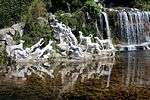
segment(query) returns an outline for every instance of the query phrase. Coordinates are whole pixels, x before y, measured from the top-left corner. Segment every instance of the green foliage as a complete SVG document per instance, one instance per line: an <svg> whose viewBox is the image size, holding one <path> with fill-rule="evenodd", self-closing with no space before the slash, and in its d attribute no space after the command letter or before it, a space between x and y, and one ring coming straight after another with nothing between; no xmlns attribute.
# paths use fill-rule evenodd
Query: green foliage
<svg viewBox="0 0 150 100"><path fill-rule="evenodd" d="M33 22L28 23L25 28L25 33L22 38L24 39L26 43L25 42L26 46L30 46L34 44L38 41L41 39L39 38L43 38L42 37L46 39L45 41L49 41L47 40L50 39L52 35L51 36L52 31L50 27L47 25L45 25L41 26L41 24L35 21L31 21Z"/></svg>
<svg viewBox="0 0 150 100"><path fill-rule="evenodd" d="M90 15L97 15L97 13L99 13L101 11L102 7L102 5L98 4L100 5L96 4L97 3L93 0L87 0L85 3L86 10L92 14Z"/></svg>
<svg viewBox="0 0 150 100"><path fill-rule="evenodd" d="M0 0L0 28L3 28L7 26L11 26L11 25L20 21L21 19L21 17L25 12L30 4L32 0Z"/></svg>
<svg viewBox="0 0 150 100"><path fill-rule="evenodd" d="M86 21L85 18L84 12L80 11L79 12L71 14L72 13L68 13L58 12L55 14L57 15L59 20L66 24L66 25L72 27L70 28L74 28L81 29L81 28Z"/></svg>
<svg viewBox="0 0 150 100"><path fill-rule="evenodd" d="M54 14L59 17L57 18L64 23L73 29L75 28L76 30L81 31L85 34L83 35L87 35L91 34L96 35L97 29L96 31L96 27L95 25L98 13L101 12L102 8L102 6L101 5L97 5L94 1L95 0L85 0L84 2L84 6L83 4L82 8L78 9L76 12L70 13L66 13L63 11L58 11ZM89 16L86 14L89 13ZM91 18L88 18L89 17Z"/></svg>
<svg viewBox="0 0 150 100"><path fill-rule="evenodd" d="M33 20L35 20L39 17L45 17L47 12L46 7L46 6L42 0L34 0L28 9L27 13L24 15L23 14L22 20L28 23L29 22Z"/></svg>
<svg viewBox="0 0 150 100"><path fill-rule="evenodd" d="M0 41L0 66L4 64L6 61L6 57L5 54L6 56L5 49L5 42L4 41Z"/></svg>
<svg viewBox="0 0 150 100"><path fill-rule="evenodd" d="M146 10L150 10L150 1L148 0L134 0L133 5L133 7L136 7L140 9Z"/></svg>
<svg viewBox="0 0 150 100"><path fill-rule="evenodd" d="M46 17L47 12L45 7L46 7L42 0L34 0L29 8L27 13L24 15L22 19L26 22L24 33L23 37L21 38L25 39L25 42L27 43L24 43L28 45L26 46L30 46L32 45L38 41L39 41L40 38L43 37L47 40L53 35L51 35L52 31L51 33L51 28L49 27L48 22L46 22L44 18ZM38 18L40 17L45 17L41 20L43 21L41 23Z"/></svg>
<svg viewBox="0 0 150 100"><path fill-rule="evenodd" d="M25 31L23 36L22 39L24 39L28 47L35 43L42 37L43 37L48 41L51 37L52 39L52 30L48 24L47 22L42 23L36 18L41 17L47 19L47 13L50 12L56 13L54 14L58 16L58 19L64 23L72 28L76 28L76 29L81 31L86 35L92 34L95 35L97 31L95 25L97 17L97 15L103 8L101 4L96 4L94 0L0 0L0 28L2 28L10 26L15 23L22 21L26 23L25 27ZM150 1L148 0L131 0L127 6L134 7L146 10L150 10ZM68 3L70 6L71 11L69 13L68 7ZM16 36L16 40L20 40L20 37ZM87 18L87 13L89 13L90 18ZM104 0L100 2L104 2L107 0ZM110 24L111 28L114 26ZM119 40L115 39L115 42ZM122 1L118 2L119 3ZM111 22L114 23L116 22Z"/></svg>
<svg viewBox="0 0 150 100"><path fill-rule="evenodd" d="M96 30L95 23L96 19L95 21L96 17L95 19L87 19L86 12L85 12L81 10L80 10L76 12L71 14L72 13L64 13L61 11L56 13L56 16L57 14L59 20L61 21L66 25L72 28L73 29L75 29L79 31L81 31L85 34L84 35L94 34L92 35L96 34Z"/></svg>

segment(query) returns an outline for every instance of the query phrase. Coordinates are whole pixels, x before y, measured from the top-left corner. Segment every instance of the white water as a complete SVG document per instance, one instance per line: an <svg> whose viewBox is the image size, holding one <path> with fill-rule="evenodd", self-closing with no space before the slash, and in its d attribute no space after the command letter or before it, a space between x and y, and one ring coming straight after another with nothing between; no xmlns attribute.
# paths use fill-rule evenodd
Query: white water
<svg viewBox="0 0 150 100"><path fill-rule="evenodd" d="M104 17L104 18L106 25L106 30L108 38L109 39L111 39L110 27L109 26L108 17L106 13L104 12L102 12L102 14Z"/></svg>
<svg viewBox="0 0 150 100"><path fill-rule="evenodd" d="M118 24L120 27L121 28L117 30L120 30L121 40L123 45L131 45L128 47L137 46L143 46L141 45L145 46L142 44L150 41L150 22L149 18L150 16L150 12L138 11L128 11L130 12L124 11L120 11L122 12L118 12Z"/></svg>
<svg viewBox="0 0 150 100"><path fill-rule="evenodd" d="M109 10L110 13L104 12L101 12L99 16L99 21L98 26L99 24L97 35L100 39L106 39L106 38L111 40L112 41L111 39L117 35L118 38L119 36L120 43L116 45L121 49L118 50L124 50L124 48L128 48L128 51L137 50L137 48L142 48L142 45L144 50L150 48L149 45L150 45L149 40L150 42L150 12L146 11L141 11L136 9L126 10L128 9L124 9L120 10ZM112 21L115 27L113 28L115 29L111 29L109 24L110 22L108 21ZM112 14L110 17L109 14L111 13L115 13L114 14L112 19Z"/></svg>
<svg viewBox="0 0 150 100"><path fill-rule="evenodd" d="M102 33L98 32L100 33L98 35L100 39L104 39L104 37L103 37L105 33L105 31L107 35L107 39L111 39L111 34L109 25L108 16L106 12L101 12L99 16L99 18L100 24L99 22L100 26L101 29L100 29ZM101 36L102 34L103 36ZM105 25L105 26L104 27L104 25Z"/></svg>

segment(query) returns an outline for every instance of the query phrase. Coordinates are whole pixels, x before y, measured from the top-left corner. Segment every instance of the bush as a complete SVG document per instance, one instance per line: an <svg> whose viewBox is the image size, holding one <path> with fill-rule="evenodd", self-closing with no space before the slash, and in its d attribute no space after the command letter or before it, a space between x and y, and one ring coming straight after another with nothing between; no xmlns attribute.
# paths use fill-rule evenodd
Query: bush
<svg viewBox="0 0 150 100"><path fill-rule="evenodd" d="M66 13L58 12L55 14L59 17L57 18L66 25L72 28L72 29L76 29L77 31L81 31L85 34L84 35L94 34L92 35L96 34L96 30L95 23L96 20L94 19L90 19L90 21L86 18L87 17L85 12L84 14L84 12L80 10L81 11L76 12L71 14L72 13Z"/></svg>
<svg viewBox="0 0 150 100"><path fill-rule="evenodd" d="M97 15L101 10L103 8L102 5L95 4L97 3L93 0L87 0L85 3L85 7L87 11L91 13L91 15Z"/></svg>
<svg viewBox="0 0 150 100"><path fill-rule="evenodd" d="M54 14L59 17L57 18L64 23L73 29L76 29L77 31L81 31L85 34L83 35L90 35L88 34L96 35L97 31L95 24L96 25L97 16L100 11L101 13L102 7L101 5L97 5L94 1L95 0L87 0L89 1L85 2L83 7L79 9L75 12L71 13L66 13L63 11L58 11ZM89 16L87 16L87 13L89 13ZM91 18L88 18L89 17Z"/></svg>
<svg viewBox="0 0 150 100"><path fill-rule="evenodd" d="M0 0L0 28L5 28L3 27L11 26L13 24L21 21L21 17L25 12L29 6L32 0Z"/></svg>
<svg viewBox="0 0 150 100"><path fill-rule="evenodd" d="M44 21L46 18L46 16L47 12L46 7L43 1L41 0L34 0L29 8L27 13L24 15L22 19L24 19L22 20L26 22L26 24L24 30L24 34L22 38L24 39L26 43L24 43L28 46L30 46L34 44L38 41L39 41L41 37L44 37L48 42L48 40L52 35L51 36L52 31L47 22L44 22ZM44 23L41 23L38 19L40 16L43 20Z"/></svg>
<svg viewBox="0 0 150 100"><path fill-rule="evenodd" d="M134 0L133 4L133 8L134 7L145 10L150 10L150 1L148 0Z"/></svg>

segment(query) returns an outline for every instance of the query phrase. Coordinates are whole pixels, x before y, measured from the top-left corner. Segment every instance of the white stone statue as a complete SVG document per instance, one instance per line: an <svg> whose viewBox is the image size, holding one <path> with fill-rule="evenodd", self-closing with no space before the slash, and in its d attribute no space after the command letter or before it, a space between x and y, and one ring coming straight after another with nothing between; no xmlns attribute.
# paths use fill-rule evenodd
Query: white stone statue
<svg viewBox="0 0 150 100"><path fill-rule="evenodd" d="M91 37L87 37L83 36L83 34L80 30L79 33L80 43L78 44L82 45L86 45L90 43L91 43Z"/></svg>
<svg viewBox="0 0 150 100"><path fill-rule="evenodd" d="M41 38L37 43L30 48L30 52L32 52L37 48L39 48L42 44L43 46L44 41L43 43L44 38Z"/></svg>
<svg viewBox="0 0 150 100"><path fill-rule="evenodd" d="M14 50L18 49L22 51L23 51L23 43L26 41L20 40L20 44L16 45L6 46L6 51L8 55L8 57L13 56L12 53L13 55Z"/></svg>
<svg viewBox="0 0 150 100"><path fill-rule="evenodd" d="M53 41L49 40L49 42L42 50L41 48L41 52L39 56L40 57L42 57L46 51L49 53L53 50L53 49L52 45Z"/></svg>
<svg viewBox="0 0 150 100"><path fill-rule="evenodd" d="M81 48L75 45L73 45L70 41L69 46L69 50L71 54L69 55L73 57L79 57L77 58L83 57L83 53Z"/></svg>
<svg viewBox="0 0 150 100"><path fill-rule="evenodd" d="M54 28L54 32L57 34L55 35L58 40L58 36L60 36L59 33L61 33L66 37L67 37L69 41L73 43L75 45L77 45L78 42L76 38L73 33L72 34L71 28L70 28L62 23L60 22L59 24L58 20L55 19L55 17L52 17L50 20L52 21L50 22L52 27Z"/></svg>
<svg viewBox="0 0 150 100"><path fill-rule="evenodd" d="M45 58L47 59L55 55L52 54L55 54L58 52L60 58L60 55L64 57L77 58L89 57L94 56L91 54L96 54L101 55L103 51L107 51L103 53L110 56L111 55L111 52L106 53L108 51L115 51L115 49L110 39L101 40L97 37L95 37L96 41L96 43L92 42L91 38L94 36L83 36L83 34L80 30L79 33L79 37L80 41L78 45L78 41L74 34L72 32L71 28L60 22L56 19L54 15L51 15L49 19L50 20L42 19L44 18L39 18L39 20L42 20L48 24L47 22L49 22L49 23L54 30L54 38L58 40L54 42L57 44L55 45L59 48L55 48L58 50L53 50L53 44L52 46L53 41L49 39L49 43L44 47L42 47L44 42L44 39L42 38L35 44L29 48L25 48L23 47L24 41L22 40L20 40L20 44L17 45L11 44L13 40L13 37L11 37L17 33L13 31L18 31L20 34L21 37L23 35L23 31L22 29L24 26L24 24L19 24L13 25L11 29L14 30L10 33L12 34L7 34L3 35L3 39L7 40L7 42L11 42L6 46L6 51L8 55L8 57L14 58L18 60L21 59L40 59ZM146 46L149 50L149 46L147 44ZM11 30L7 30L5 31L9 31ZM59 40L59 44L57 43ZM9 37L10 41L8 39ZM1 33L1 29L0 31ZM110 53L110 55L108 54Z"/></svg>
<svg viewBox="0 0 150 100"><path fill-rule="evenodd" d="M97 40L96 41L100 46L101 44L102 49L105 50L109 50L107 49L111 50L109 49L114 50L115 50L115 49L110 39L101 40L97 37L93 37Z"/></svg>

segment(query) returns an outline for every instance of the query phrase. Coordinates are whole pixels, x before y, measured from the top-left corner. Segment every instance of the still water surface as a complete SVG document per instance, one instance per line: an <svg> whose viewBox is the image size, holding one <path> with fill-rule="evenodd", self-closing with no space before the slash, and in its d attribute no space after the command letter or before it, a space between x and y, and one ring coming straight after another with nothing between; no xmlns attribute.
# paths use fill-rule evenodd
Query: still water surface
<svg viewBox="0 0 150 100"><path fill-rule="evenodd" d="M139 51L137 52L127 52L117 53L115 58L107 58L96 61L91 60L87 61L57 61L50 60L52 61L41 63L42 62L30 63L20 63L14 64L10 66L0 66L0 100L58 100L109 100L113 99L120 100L125 100L129 99L136 100L136 99L141 100L150 100L150 51Z"/></svg>

